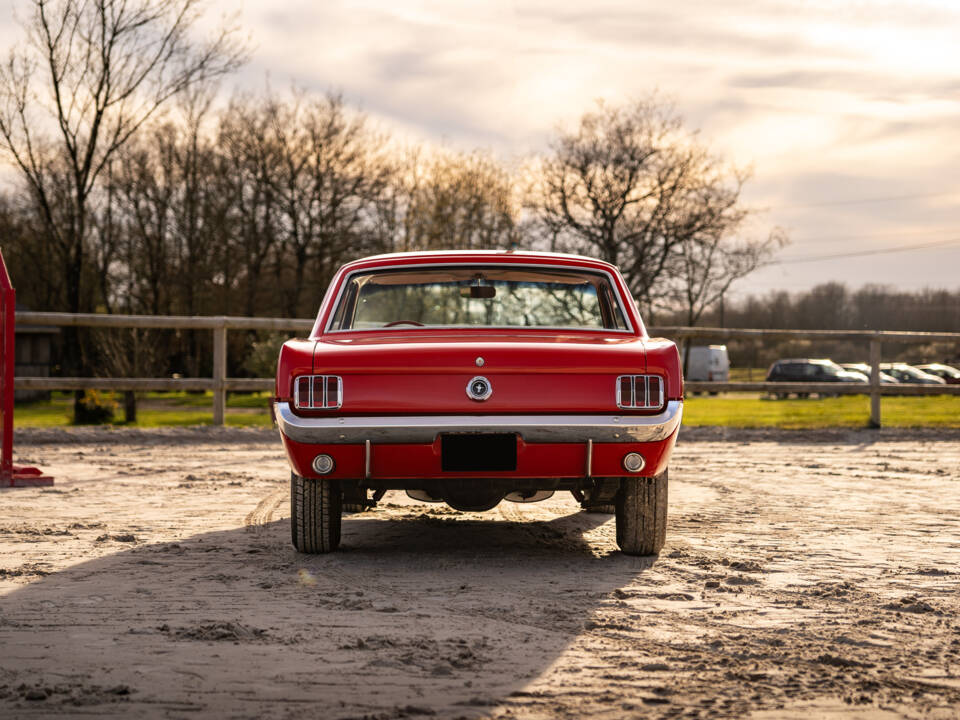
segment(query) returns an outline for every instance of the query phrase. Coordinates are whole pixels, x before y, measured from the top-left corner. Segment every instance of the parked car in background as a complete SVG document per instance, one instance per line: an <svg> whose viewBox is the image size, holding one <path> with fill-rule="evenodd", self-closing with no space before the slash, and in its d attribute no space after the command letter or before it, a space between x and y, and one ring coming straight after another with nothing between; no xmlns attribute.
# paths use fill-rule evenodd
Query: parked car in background
<svg viewBox="0 0 960 720"><path fill-rule="evenodd" d="M872 370L870 365L866 363L844 363L840 366L849 371L861 373L869 380ZM896 384L899 382L897 379L881 370L879 374L879 379L881 384Z"/></svg>
<svg viewBox="0 0 960 720"><path fill-rule="evenodd" d="M689 381L728 382L730 365L727 349L725 345L711 345L707 346L691 346L687 351L685 379Z"/></svg>
<svg viewBox="0 0 960 720"><path fill-rule="evenodd" d="M331 553L340 543L342 503L372 506L389 490L402 490L418 501L443 502L460 511L487 511L504 501L535 502L567 490L588 510L616 509L616 542L626 555L648 555L660 552L666 535L668 464L680 426L684 393L679 353L673 341L649 337L623 278L614 266L595 259L561 254L506 251L435 252L386 254L342 266L331 281L309 338L285 342L279 355L274 411L291 469L291 527L293 544L301 553Z"/></svg>
<svg viewBox="0 0 960 720"><path fill-rule="evenodd" d="M960 384L960 370L954 367L945 364L937 363L933 363L914 366L918 369L929 374L942 378L948 384Z"/></svg>
<svg viewBox="0 0 960 720"><path fill-rule="evenodd" d="M946 381L942 378L919 369L905 363L885 363L880 366L881 370L889 374L895 378L901 383L922 384L936 385L939 384L946 384Z"/></svg>
<svg viewBox="0 0 960 720"><path fill-rule="evenodd" d="M766 380L767 382L844 383L857 383L864 384L868 382L868 378L861 373L846 370L836 363L828 359L793 358L779 360L770 367ZM805 391L798 391L798 397L806 397L809 393ZM786 397L788 393L778 392L777 397Z"/></svg>

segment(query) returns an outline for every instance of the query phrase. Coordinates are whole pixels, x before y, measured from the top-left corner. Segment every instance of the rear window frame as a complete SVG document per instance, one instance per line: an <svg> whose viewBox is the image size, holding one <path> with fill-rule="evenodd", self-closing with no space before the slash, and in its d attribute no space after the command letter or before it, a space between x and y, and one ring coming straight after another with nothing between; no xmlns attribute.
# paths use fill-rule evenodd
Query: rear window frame
<svg viewBox="0 0 960 720"><path fill-rule="evenodd" d="M324 335L335 335L343 333L365 333L433 331L486 330L529 331L558 331L629 335L637 334L620 289L612 273L605 269L534 263L501 263L493 262L471 263L454 263L438 263L408 264L370 268L359 268L348 273L343 277L327 317L323 331ZM601 276L605 279L609 292L626 326L621 328L563 326L483 325L437 325L364 328L334 328L334 322L352 279L357 275L399 271L411 271L428 268L465 268L481 270L485 268L555 271Z"/></svg>

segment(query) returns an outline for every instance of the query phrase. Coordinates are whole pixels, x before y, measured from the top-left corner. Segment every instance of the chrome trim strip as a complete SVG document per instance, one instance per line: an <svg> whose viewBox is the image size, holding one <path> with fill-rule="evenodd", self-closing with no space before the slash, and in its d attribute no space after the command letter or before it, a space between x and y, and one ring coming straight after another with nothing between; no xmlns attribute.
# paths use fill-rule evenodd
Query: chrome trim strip
<svg viewBox="0 0 960 720"><path fill-rule="evenodd" d="M365 442L365 480L369 480L371 476L371 471L372 451L371 442L368 438Z"/></svg>
<svg viewBox="0 0 960 720"><path fill-rule="evenodd" d="M637 334L625 306L625 298L621 297L614 275L610 270L595 268L578 268L573 265L560 265L542 264L534 262L499 262L492 260L477 263L459 262L409 263L369 268L359 268L350 272L343 278L339 290L330 307L330 311L322 335L352 332L380 332L383 328L336 330L332 328L333 320L348 283L354 275L394 270L419 269L430 267L460 267L464 266L487 267L515 267L554 270L564 270L604 275L609 279L611 292L615 299L623 319L627 325L627 329L605 328L587 328L532 326L485 326L481 325L459 326L435 326L433 328L529 330L550 330L585 331L626 334ZM397 328L401 331L408 328Z"/></svg>
<svg viewBox="0 0 960 720"><path fill-rule="evenodd" d="M481 432L518 433L526 442L537 443L584 442L589 439L602 443L654 442L668 438L680 424L682 416L682 401L670 400L662 413L650 416L600 415L539 415L533 416L477 415L355 417L302 417L293 412L288 402L276 402L276 419L281 433L295 442L321 444L409 443L414 444L432 444L442 432Z"/></svg>

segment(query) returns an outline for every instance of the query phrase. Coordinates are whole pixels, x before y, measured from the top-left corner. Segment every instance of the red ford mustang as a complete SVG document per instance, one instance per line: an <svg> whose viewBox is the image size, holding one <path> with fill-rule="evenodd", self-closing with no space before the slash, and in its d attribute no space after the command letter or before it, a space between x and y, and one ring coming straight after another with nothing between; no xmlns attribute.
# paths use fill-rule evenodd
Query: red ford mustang
<svg viewBox="0 0 960 720"><path fill-rule="evenodd" d="M664 544L667 507L668 462L681 420L683 391L679 355L672 341L649 338L628 289L614 265L585 257L531 252L467 251L392 254L358 260L340 268L328 289L309 339L288 341L280 352L276 385L276 416L291 469L292 544L303 553L324 553L339 547L342 509L374 505L388 489L403 489L413 498L466 511L487 511L502 501L531 502L546 499L558 490L570 491L586 510L615 507L618 546L629 555L657 554Z"/></svg>

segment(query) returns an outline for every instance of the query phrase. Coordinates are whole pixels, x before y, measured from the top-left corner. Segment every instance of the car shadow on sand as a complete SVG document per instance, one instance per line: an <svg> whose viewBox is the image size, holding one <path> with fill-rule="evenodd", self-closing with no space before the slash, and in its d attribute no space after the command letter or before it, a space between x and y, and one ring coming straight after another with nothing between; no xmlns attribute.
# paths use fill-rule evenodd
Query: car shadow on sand
<svg viewBox="0 0 960 720"><path fill-rule="evenodd" d="M118 551L44 576L0 599L0 715L5 717L67 715L88 711L98 716L176 717L195 712L220 717L480 717L503 705L526 702L535 679L549 672L561 653L576 652L577 638L592 630L598 609L613 602L614 591L635 581L655 560L622 556L602 534L610 517L576 512L541 521L490 521L478 516L446 516L411 505L406 509L345 517L342 552L323 556L300 556L289 544L289 520L197 535L175 542L136 545Z"/></svg>

